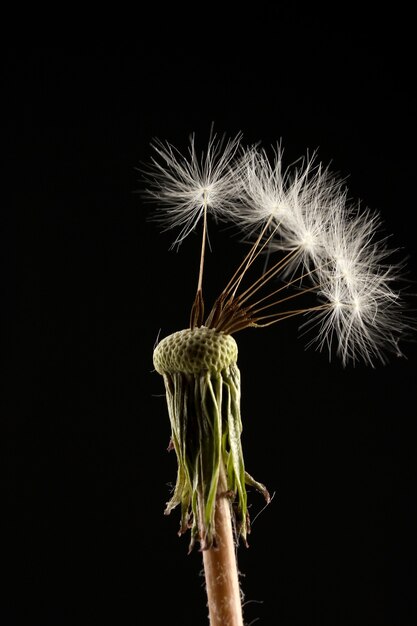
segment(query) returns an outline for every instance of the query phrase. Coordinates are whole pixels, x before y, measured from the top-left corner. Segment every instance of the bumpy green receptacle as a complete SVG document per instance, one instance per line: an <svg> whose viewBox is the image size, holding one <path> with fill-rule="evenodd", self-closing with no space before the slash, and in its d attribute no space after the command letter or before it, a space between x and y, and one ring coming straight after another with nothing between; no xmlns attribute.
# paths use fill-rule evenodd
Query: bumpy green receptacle
<svg viewBox="0 0 417 626"><path fill-rule="evenodd" d="M246 543L248 528L247 498L245 484L253 485L269 499L267 489L245 472L241 440L242 426L240 412L240 374L237 364L237 344L231 336L203 327L178 331L164 339L155 348L153 357L155 369L164 377L168 408L172 431L172 443L178 459L177 481L173 495L166 508L167 514L180 503L182 512L180 534L191 528L190 550L198 539L203 550L215 544L214 512L221 464L223 463L227 479L227 491L232 500L236 499L234 510L237 531Z"/></svg>

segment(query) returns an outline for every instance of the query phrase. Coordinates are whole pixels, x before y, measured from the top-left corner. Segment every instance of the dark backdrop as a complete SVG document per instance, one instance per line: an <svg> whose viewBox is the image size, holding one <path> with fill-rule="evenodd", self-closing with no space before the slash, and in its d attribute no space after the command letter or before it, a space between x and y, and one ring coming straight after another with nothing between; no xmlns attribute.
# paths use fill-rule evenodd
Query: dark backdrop
<svg viewBox="0 0 417 626"><path fill-rule="evenodd" d="M161 378L151 370L155 338L186 327L197 275L198 237L190 237L177 253L168 250L172 237L147 220L153 210L141 200L138 167L149 159L152 138L167 139L184 152L192 131L205 142L212 122L220 133L244 133L244 141L271 144L282 138L288 162L316 148L320 159L347 178L351 196L380 211L394 246L403 246L412 278L416 279L415 216L415 105L410 15L379 15L365 24L362 16L307 16L271 8L231 19L220 15L186 22L178 14L141 18L135 44L86 49L41 47L11 48L3 52L6 113L2 119L6 182L12 193L1 212L3 376L2 413L3 549L6 584L0 606L2 625L182 624L206 624L205 594L198 550L187 556L188 538L177 538L179 512L162 515L176 472L175 456L166 452L170 431ZM249 493L253 525L249 548L238 548L247 623L289 626L414 626L416 622L416 444L415 433L416 348L413 344L402 346L407 357L373 369L360 365L343 369L338 360L306 348L294 320L269 329L244 331L237 336L242 383L243 442L247 469L276 495L266 511L258 494ZM243 249L229 234L213 227L205 275L208 300L221 288Z"/></svg>

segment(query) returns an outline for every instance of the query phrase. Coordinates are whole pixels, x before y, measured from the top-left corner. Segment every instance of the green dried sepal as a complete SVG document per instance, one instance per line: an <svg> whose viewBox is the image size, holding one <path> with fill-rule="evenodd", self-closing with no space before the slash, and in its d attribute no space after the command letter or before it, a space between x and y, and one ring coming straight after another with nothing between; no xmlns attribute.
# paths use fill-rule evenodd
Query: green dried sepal
<svg viewBox="0 0 417 626"><path fill-rule="evenodd" d="M234 338L202 328L175 333L161 342L157 347L154 354L155 367L164 377L168 409L172 433L172 445L175 450L178 462L177 479L173 494L164 511L168 515L176 506L181 505L180 535L191 528L190 550L198 539L203 550L215 545L215 509L221 464L226 469L227 491L234 503L235 525L237 532L245 542L249 528L247 504L246 483L257 488L268 500L269 496L265 487L250 477L245 471L241 441L242 425L240 411L240 373L236 363L237 349Z"/></svg>

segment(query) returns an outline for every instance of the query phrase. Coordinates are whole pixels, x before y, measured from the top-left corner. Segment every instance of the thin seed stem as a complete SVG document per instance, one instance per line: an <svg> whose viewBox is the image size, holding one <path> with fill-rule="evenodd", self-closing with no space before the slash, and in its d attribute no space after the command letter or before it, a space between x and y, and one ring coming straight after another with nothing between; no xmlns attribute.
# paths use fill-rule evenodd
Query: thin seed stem
<svg viewBox="0 0 417 626"><path fill-rule="evenodd" d="M237 300L241 304L247 300L255 293L271 280L276 274L284 269L286 265L290 262L292 257L298 253L298 250L295 250L288 253L268 270L257 279L254 283L238 296Z"/></svg>
<svg viewBox="0 0 417 626"><path fill-rule="evenodd" d="M253 262L259 255L270 240L276 230L275 228L271 234L260 248L258 249L259 244L262 238L271 222L272 216L263 227L257 239L251 247L249 251L241 262L222 292L222 294L229 294L232 290L234 295L243 277Z"/></svg>
<svg viewBox="0 0 417 626"><path fill-rule="evenodd" d="M204 192L204 201L203 224L203 228L201 249L200 258L199 275L198 279L197 292L199 291L202 292L202 286L204 267L205 252L207 233L207 209L206 192Z"/></svg>
<svg viewBox="0 0 417 626"><path fill-rule="evenodd" d="M286 283L272 292L263 297L254 303L248 305L247 310L251 310L254 307L278 293L299 282L306 277L311 275L320 270L324 267L330 263L326 263L320 267L315 268L305 273ZM265 308L269 307L292 298L297 297L311 291L317 290L317 286L313 286L309 288L303 288L303 290L296 293L281 300L279 300L266 306ZM238 298L240 304L246 301L253 294L249 294L247 297L242 300ZM257 311L264 310L262 309L257 309Z"/></svg>
<svg viewBox="0 0 417 626"><path fill-rule="evenodd" d="M271 216L261 231L257 239L251 248L246 258L245 256L244 262L248 258L245 266L236 279L235 284L230 286L230 290L232 291L231 298L232 300L235 296L238 288L245 275L249 268L258 257L264 249L268 244L277 230L278 226L276 226L264 242L261 247L258 247L261 240L272 220L272 216ZM228 291L227 286L225 290L226 294ZM242 263L237 271L238 272L240 268L243 264ZM236 271L235 274L236 277Z"/></svg>
<svg viewBox="0 0 417 626"><path fill-rule="evenodd" d="M291 258L298 251L293 251L288 254L265 273L239 296L235 298L237 290L248 269L258 257L271 239L278 227L277 225L271 233L260 247L259 246L261 239L271 222L272 216L262 229L258 237L243 260L240 264L216 301L205 323L209 327L221 329L217 324L224 325L225 320L224 315L226 313L229 318L231 310L233 316L233 311L232 307L234 302L242 304L242 296L247 295L246 300L271 279L277 273L284 268L286 264L290 262ZM253 288L260 282L259 288Z"/></svg>
<svg viewBox="0 0 417 626"><path fill-rule="evenodd" d="M205 252L207 233L207 209L206 192L204 192L203 228L201 246L199 270L197 289L195 298L191 309L190 320L190 329L201 326L204 318L204 302L202 288L204 268Z"/></svg>
<svg viewBox="0 0 417 626"><path fill-rule="evenodd" d="M309 292L316 291L317 287L313 285L312 287L303 289L303 290L292 294L256 309L253 308L259 303L272 296L275 292L270 294L256 303L247 307L247 311L251 311L250 315L253 316L262 311L273 306L278 305L289 300L299 297ZM282 288L277 290L277 292L282 290ZM307 310L311 310L310 306Z"/></svg>
<svg viewBox="0 0 417 626"><path fill-rule="evenodd" d="M330 307L328 304L323 304L315 307L311 307L289 311L273 314L268 315L257 318L255 325L261 327L268 326L288 318L313 311L320 311ZM271 321L267 323L263 324L258 324L258 321L269 318L271 317L276 318Z"/></svg>
<svg viewBox="0 0 417 626"><path fill-rule="evenodd" d="M266 327L289 318L314 311L319 311L329 309L329 304L324 304L313 307L309 307L307 308L280 312L256 318L257 317L246 317L242 320L238 320L234 318L226 325L221 329L226 334L232 334L249 327ZM270 318L274 318L269 322L260 324L258 321Z"/></svg>

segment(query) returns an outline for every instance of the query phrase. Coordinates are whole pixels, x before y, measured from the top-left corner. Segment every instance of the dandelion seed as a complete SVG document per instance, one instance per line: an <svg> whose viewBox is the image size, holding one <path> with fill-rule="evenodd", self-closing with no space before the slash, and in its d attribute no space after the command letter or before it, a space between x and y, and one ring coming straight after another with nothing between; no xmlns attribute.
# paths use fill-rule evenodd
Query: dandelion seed
<svg viewBox="0 0 417 626"><path fill-rule="evenodd" d="M317 337L312 340L309 345L316 343L322 349L325 345L331 354L333 344L344 365L361 360L373 366L377 360L385 362L385 353L393 350L398 353L398 339L407 328L407 322L402 314L403 303L399 293L394 291L394 285L399 285L403 264L387 264L388 260L394 252L388 248L386 239L376 240L376 234L381 224L379 216L367 210L338 205L334 209L323 238L319 258L316 259L317 267L310 277L316 286L319 298L329 305L318 311L312 311L312 317L320 320Z"/></svg>
<svg viewBox="0 0 417 626"><path fill-rule="evenodd" d="M317 313L313 311L312 316L320 320L317 336L309 344L316 343L321 350L325 345L331 354L333 345L336 344L336 351L344 364L361 360L373 366L376 361L386 362L386 352L393 351L398 354L398 339L407 329L407 322L402 319L402 302L399 294L393 290L391 283L399 281L398 266L385 267L372 267L372 250L368 269L363 258L350 259L345 256L343 266L349 270L340 271L340 260L335 258L333 270L328 266L318 274L319 288L319 295L328 305Z"/></svg>
<svg viewBox="0 0 417 626"><path fill-rule="evenodd" d="M235 160L240 150L241 133L226 141L225 135L219 139L215 135L211 135L206 152L198 156L195 144L195 136L191 135L188 153L186 157L170 144L155 140L153 147L157 157L153 157L150 166L143 172L147 185L144 195L157 203L157 210L154 219L163 225L165 229L178 228L179 232L173 243L173 247L179 246L190 233L194 230L206 211L216 220L230 219L236 205L236 185L237 181Z"/></svg>
<svg viewBox="0 0 417 626"><path fill-rule="evenodd" d="M291 169L283 169L283 152L279 144L274 150L273 162L269 160L265 150L250 149L250 158L246 158L242 187L243 208L239 212L238 224L242 228L248 228L252 231L267 221L276 233L269 246L269 251L297 251L286 269L287 274L295 271L302 265L309 267L323 247L323 239L334 205L345 203L345 193L341 191L342 181L330 175L329 171L316 161L315 155L300 160L298 166Z"/></svg>

